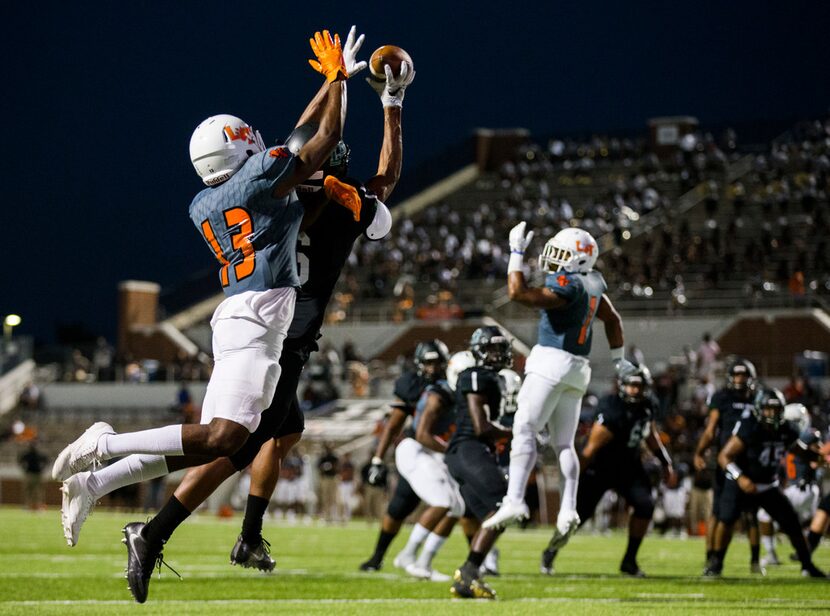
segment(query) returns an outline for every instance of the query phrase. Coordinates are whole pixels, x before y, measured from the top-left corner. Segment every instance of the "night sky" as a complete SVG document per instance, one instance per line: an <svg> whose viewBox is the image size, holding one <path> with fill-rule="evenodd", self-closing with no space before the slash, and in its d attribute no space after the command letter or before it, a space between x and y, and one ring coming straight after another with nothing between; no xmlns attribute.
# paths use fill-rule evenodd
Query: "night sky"
<svg viewBox="0 0 830 616"><path fill-rule="evenodd" d="M309 34L326 26L345 35L353 22L367 37L362 57L386 42L400 45L412 54L418 75L404 102L404 173L466 138L475 127L526 127L539 134L637 129L654 115L692 114L705 126L749 120L816 118L830 105L830 3L824 2L653 2L537 2L300 3L272 2L14 2L4 5L2 46L4 53L3 237L0 315L17 312L25 319L18 331L51 342L57 324L78 322L111 338L114 334L117 283L126 279L154 280L166 286L213 265L213 258L187 217L187 206L201 185L188 159L188 141L193 128L209 114L234 113L261 130L267 144L288 133L322 79L307 65ZM367 178L374 171L382 130L381 105L361 76L350 83L349 112L345 138L352 146L354 176Z"/></svg>

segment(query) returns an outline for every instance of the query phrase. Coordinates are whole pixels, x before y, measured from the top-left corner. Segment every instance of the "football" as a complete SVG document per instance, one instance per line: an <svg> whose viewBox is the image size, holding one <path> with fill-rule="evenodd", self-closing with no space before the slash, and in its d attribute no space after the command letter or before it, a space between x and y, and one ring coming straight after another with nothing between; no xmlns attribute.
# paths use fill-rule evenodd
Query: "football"
<svg viewBox="0 0 830 616"><path fill-rule="evenodd" d="M400 74L401 62L405 61L410 65L410 70L415 68L409 54L402 48L392 45L384 45L372 53L370 60L370 72L375 79L381 81L385 80L385 74L384 65L388 64L391 68L394 75L397 76Z"/></svg>

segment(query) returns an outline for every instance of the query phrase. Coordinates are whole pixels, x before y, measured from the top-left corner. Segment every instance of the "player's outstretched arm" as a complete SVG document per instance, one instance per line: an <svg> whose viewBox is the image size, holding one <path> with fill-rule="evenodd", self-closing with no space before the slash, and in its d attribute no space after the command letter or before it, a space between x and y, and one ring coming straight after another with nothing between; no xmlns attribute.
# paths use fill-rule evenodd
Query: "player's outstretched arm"
<svg viewBox="0 0 830 616"><path fill-rule="evenodd" d="M566 306L568 302L548 288L540 287L528 287L524 272L524 254L533 237L534 231L526 232L526 222L522 221L511 229L509 236L510 255L508 265L508 295L510 299L529 307L544 309L558 309Z"/></svg>
<svg viewBox="0 0 830 616"><path fill-rule="evenodd" d="M609 443L613 440L614 436L613 432L599 422L595 422L592 427L586 445L579 454L580 466L580 472L584 471L591 463L598 452Z"/></svg>
<svg viewBox="0 0 830 616"><path fill-rule="evenodd" d="M745 444L738 436L732 435L724 447L720 452L718 456L718 462L721 467L732 479L736 481L740 489L747 493L753 493L757 490L754 482L745 475L740 467L736 464L735 460L745 450Z"/></svg>
<svg viewBox="0 0 830 616"><path fill-rule="evenodd" d="M628 375L636 371L636 367L624 357L624 340L622 320L619 314L606 294L603 294L595 317L604 323L606 337L609 345L611 358L618 376L621 377Z"/></svg>
<svg viewBox="0 0 830 616"><path fill-rule="evenodd" d="M670 454L663 443L656 425L652 420L650 427L650 431L646 439L646 443L650 450L658 459L663 467L666 485L670 488L676 487L677 481Z"/></svg>

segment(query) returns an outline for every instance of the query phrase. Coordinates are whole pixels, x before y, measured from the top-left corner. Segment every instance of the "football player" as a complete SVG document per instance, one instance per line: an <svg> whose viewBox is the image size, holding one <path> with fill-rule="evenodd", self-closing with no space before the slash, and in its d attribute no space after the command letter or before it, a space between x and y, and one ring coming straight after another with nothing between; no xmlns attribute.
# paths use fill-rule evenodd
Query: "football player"
<svg viewBox="0 0 830 616"><path fill-rule="evenodd" d="M702 471L706 469L707 463L705 458L707 450L715 443L719 453L731 436L734 427L740 419L748 417L756 387L757 375L754 364L745 358L735 358L727 365L726 383L724 387L716 391L707 402L709 409L706 425L695 450L694 463L696 469ZM718 465L714 473L712 513L707 526L706 547L706 562L710 560L714 552L713 543L718 521L721 497L727 476ZM751 553L750 572L764 574L759 560L760 552L760 537L756 511L747 511L742 516L749 540Z"/></svg>
<svg viewBox="0 0 830 616"><path fill-rule="evenodd" d="M783 395L777 389L761 387L756 393L749 415L736 423L733 433L718 456L718 463L726 472L718 518L719 522L714 540L714 553L703 572L706 577L719 577L722 573L724 558L730 542L732 527L742 511L763 508L789 538L798 556L804 576L824 578L825 574L814 565L795 510L779 488L777 473L782 459L788 451L811 460L817 460L817 454L799 441L797 431L783 419L785 403Z"/></svg>
<svg viewBox="0 0 830 616"><path fill-rule="evenodd" d="M298 275L296 261L290 256L301 224L313 223L326 201L308 207L305 219L294 189L323 164L340 138L345 110L345 78L366 66L355 58L363 39L352 28L343 51L337 36L333 41L327 32L316 34L311 47L319 59L311 63L326 76L326 83L310 103L299 122L318 121L319 129L296 154L284 145L256 153L263 140L249 128L229 116L215 116L198 126L191 140L191 154L196 169L210 189L199 194L191 206L191 216L223 264L219 277L229 297L218 307L213 319L216 364L203 407L202 426L174 426L135 434L113 435L107 427L94 427L66 449L56 464L56 474L75 472L101 459L132 453L157 455L131 455L99 472L70 477L64 485L63 525L67 541L74 546L83 521L97 497L121 486L149 479L220 456L235 453L261 424L262 408L271 402L281 370L281 350L293 316ZM132 524L125 526L125 542L128 547L128 581L137 602L146 601L148 578L166 540L158 525ZM360 219L360 194L332 178L326 187L333 200L350 208L349 219ZM179 501L166 515L166 523L190 513ZM214 228L223 217L230 231L215 234ZM221 211L221 206L229 200L247 205Z"/></svg>
<svg viewBox="0 0 830 616"><path fill-rule="evenodd" d="M418 539L410 540L404 550L395 557L394 565L404 568L411 576L436 581L447 581L451 578L432 569L432 561L465 510L465 506L457 484L450 475L444 460L444 455L450 438L455 429L455 412L454 393L443 375L440 379L426 387L416 406L412 424L415 437L406 437L396 446L395 457L397 470L427 507L411 534L416 535L421 534L420 527L430 531L423 543L423 548L417 558L415 550L421 544ZM431 354L438 353L445 369L449 356L444 343L434 349Z"/></svg>
<svg viewBox="0 0 830 616"><path fill-rule="evenodd" d="M477 365L461 372L456 385L456 430L451 439L445 456L445 460L452 476L459 485L467 510L480 522L494 514L503 498L507 487L504 475L499 468L495 453L495 442L511 435L510 431L496 425L502 398L502 386L499 381L499 370L512 365L512 351L510 342L498 326L484 326L475 330L470 341L470 348ZM480 569L486 556L503 530L495 528L479 528L472 538L467 559L455 573L451 591L456 597L495 599L495 591L482 580Z"/></svg>
<svg viewBox="0 0 830 616"><path fill-rule="evenodd" d="M631 372L634 366L624 358L624 339L621 319L605 292L607 287L602 275L593 269L600 249L593 237L582 229L572 228L562 230L547 242L539 259L539 267L546 275L544 287L528 287L523 270L524 253L533 236L533 232L525 233L526 222L521 222L510 231L509 241L511 253L508 266L508 291L510 299L529 307L540 309L538 340L527 360L524 380L518 399L518 409L514 421L507 497L496 514L483 524L488 528L500 527L528 516L528 508L524 500L527 481L536 461L536 437L547 425L559 465L562 489L557 527L565 539L578 527L580 521L575 511L580 462L573 447L583 397L590 381L591 370L588 359L592 341L592 324L595 318L603 322L615 369L620 376Z"/></svg>
<svg viewBox="0 0 830 616"><path fill-rule="evenodd" d="M662 464L667 485L672 487L677 484L670 457L658 434L654 420L658 405L651 393L651 375L647 368L641 365L632 372L618 377L618 392L602 398L597 409L597 417L590 431L587 442L580 455L581 472L577 498L577 512L582 526L592 515L606 491L612 490L625 499L632 512L629 523L628 545L620 566L620 572L635 577L645 577L637 562L637 554L652 518L654 507L651 483L641 460L641 444L643 440ZM547 549L543 552L541 569L544 574L554 574L554 558L569 538L557 527Z"/></svg>
<svg viewBox="0 0 830 616"><path fill-rule="evenodd" d="M414 416L417 405L426 387L444 378L447 366L446 345L438 339L420 343L416 348L415 359L416 371L403 373L395 383L396 400L392 406L392 411L376 448L368 477L370 484L376 485L388 473L382 460L388 449L401 433L408 417ZM395 490L382 520L381 527L373 554L358 567L363 571L377 571L381 569L386 552L408 516L413 513L422 500L404 476L399 476ZM397 556L394 564L402 569L414 561L417 551L430 535L439 520L434 519L434 513L428 508L416 524L402 553ZM415 436L411 428L407 428L406 437Z"/></svg>

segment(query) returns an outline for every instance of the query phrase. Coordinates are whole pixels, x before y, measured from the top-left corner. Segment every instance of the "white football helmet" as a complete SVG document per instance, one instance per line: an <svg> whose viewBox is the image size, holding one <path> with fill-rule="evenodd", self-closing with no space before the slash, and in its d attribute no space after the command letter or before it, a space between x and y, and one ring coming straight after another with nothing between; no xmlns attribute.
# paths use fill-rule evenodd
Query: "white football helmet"
<svg viewBox="0 0 830 616"><path fill-rule="evenodd" d="M545 272L554 272L561 269L570 272L586 273L591 271L598 257L599 249L596 241L590 234L580 228L568 228L560 231L545 244L543 251L539 258L539 268Z"/></svg>
<svg viewBox="0 0 830 616"><path fill-rule="evenodd" d="M446 379L451 388L455 390L458 378L461 372L476 365L476 359L470 351L461 351L452 355L449 360L446 371Z"/></svg>
<svg viewBox="0 0 830 616"><path fill-rule="evenodd" d="M197 173L208 187L228 180L244 163L251 156L266 149L260 133L239 118L228 114L221 114L207 118L195 129L191 137L189 149L191 161Z"/></svg>
<svg viewBox="0 0 830 616"><path fill-rule="evenodd" d="M805 430L811 426L811 420L809 412L803 404L799 403L790 403L785 406L784 413L784 420L791 422L798 426L799 431Z"/></svg>
<svg viewBox="0 0 830 616"><path fill-rule="evenodd" d="M521 387L522 380L518 373L509 368L505 368L499 371L499 375L502 386L502 393L499 417L506 415L513 414L518 410L518 404L517 400L519 391Z"/></svg>

